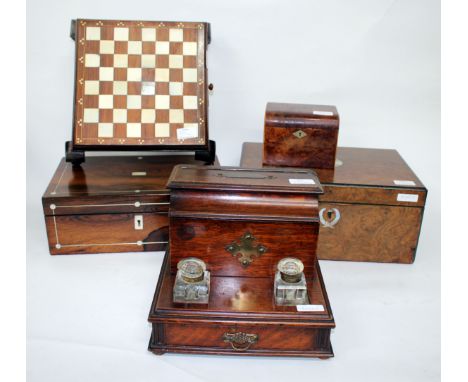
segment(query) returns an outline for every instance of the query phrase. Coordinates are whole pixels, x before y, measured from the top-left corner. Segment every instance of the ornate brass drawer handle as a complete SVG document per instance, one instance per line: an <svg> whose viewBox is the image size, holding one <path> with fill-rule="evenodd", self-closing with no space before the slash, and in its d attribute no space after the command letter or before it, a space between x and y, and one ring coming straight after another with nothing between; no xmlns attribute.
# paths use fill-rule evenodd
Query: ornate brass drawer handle
<svg viewBox="0 0 468 382"><path fill-rule="evenodd" d="M234 350L239 351L244 351L249 349L251 345L258 342L258 334L252 334L241 332L237 332L235 333L224 333L223 338L223 342L229 342Z"/></svg>

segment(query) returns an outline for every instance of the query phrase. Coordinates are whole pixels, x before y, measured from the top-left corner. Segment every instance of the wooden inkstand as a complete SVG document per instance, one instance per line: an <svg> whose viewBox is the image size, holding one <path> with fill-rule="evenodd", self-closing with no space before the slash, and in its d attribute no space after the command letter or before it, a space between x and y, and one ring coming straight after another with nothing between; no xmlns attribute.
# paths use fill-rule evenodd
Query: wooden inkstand
<svg viewBox="0 0 468 382"><path fill-rule="evenodd" d="M288 170L284 169L254 170L225 167L207 167L180 165L175 167L168 182L171 194L169 248L165 256L149 316L152 328L149 350L159 355L168 352L234 355L293 356L326 358L334 356L330 341L330 333L335 324L316 256L319 223L318 212L318 195L323 192L318 179L312 170ZM209 299L207 304L174 302L173 291L179 262L187 258L197 258L211 274ZM277 305L274 284L279 262L286 257L302 264L307 287L306 303L298 305Z"/></svg>

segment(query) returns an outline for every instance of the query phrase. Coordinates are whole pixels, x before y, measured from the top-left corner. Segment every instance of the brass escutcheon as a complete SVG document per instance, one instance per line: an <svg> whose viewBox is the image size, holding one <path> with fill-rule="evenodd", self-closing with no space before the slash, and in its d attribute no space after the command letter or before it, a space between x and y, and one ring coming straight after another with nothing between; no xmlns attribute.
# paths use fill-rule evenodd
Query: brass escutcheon
<svg viewBox="0 0 468 382"><path fill-rule="evenodd" d="M305 137L306 136L308 135L304 132L305 131L299 130L296 131L292 134L297 138L301 139Z"/></svg>
<svg viewBox="0 0 468 382"><path fill-rule="evenodd" d="M259 257L267 251L266 247L260 244L254 245L256 239L251 232L247 231L240 239L240 245L235 241L225 246L226 251L231 252L232 256L237 257L242 266L246 267L250 265L255 257Z"/></svg>

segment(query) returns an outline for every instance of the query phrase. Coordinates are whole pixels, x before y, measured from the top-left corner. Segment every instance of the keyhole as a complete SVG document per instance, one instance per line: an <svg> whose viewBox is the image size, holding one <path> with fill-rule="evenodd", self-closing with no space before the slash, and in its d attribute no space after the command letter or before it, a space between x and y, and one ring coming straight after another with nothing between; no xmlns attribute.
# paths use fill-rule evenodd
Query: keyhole
<svg viewBox="0 0 468 382"><path fill-rule="evenodd" d="M328 210L327 212L328 220L332 220L332 219L334 212L333 210Z"/></svg>
<svg viewBox="0 0 468 382"><path fill-rule="evenodd" d="M143 217L140 215L136 215L134 219L134 229L137 230L142 230L143 228Z"/></svg>

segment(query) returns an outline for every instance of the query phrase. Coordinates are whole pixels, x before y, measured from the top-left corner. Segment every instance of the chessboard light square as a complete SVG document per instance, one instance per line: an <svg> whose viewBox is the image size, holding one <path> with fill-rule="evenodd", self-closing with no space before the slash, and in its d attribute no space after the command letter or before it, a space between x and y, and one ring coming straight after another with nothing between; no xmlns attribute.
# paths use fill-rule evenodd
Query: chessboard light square
<svg viewBox="0 0 468 382"><path fill-rule="evenodd" d="M152 28L142 28L142 41L156 41L156 29Z"/></svg>
<svg viewBox="0 0 468 382"><path fill-rule="evenodd" d="M83 118L83 122L88 123L98 123L99 121L99 109L92 108L94 109L89 108L85 108L84 111Z"/></svg>
<svg viewBox="0 0 468 382"><path fill-rule="evenodd" d="M100 40L101 38L101 36L100 31L101 31L100 27L86 27L86 40Z"/></svg>
<svg viewBox="0 0 468 382"><path fill-rule="evenodd" d="M156 59L155 55L142 55L141 60L141 64L142 68L154 68L156 65Z"/></svg>
<svg viewBox="0 0 468 382"><path fill-rule="evenodd" d="M175 42L179 41L183 41L183 30L181 29L170 29L169 32L169 41Z"/></svg>
<svg viewBox="0 0 468 382"><path fill-rule="evenodd" d="M169 85L169 94L172 95L182 95L183 93L183 83L181 82L170 82Z"/></svg>
<svg viewBox="0 0 468 382"><path fill-rule="evenodd" d="M169 68L182 68L183 66L183 56L181 55L169 55Z"/></svg>
<svg viewBox="0 0 468 382"><path fill-rule="evenodd" d="M128 93L127 82L125 81L117 81L113 82L113 94L116 95L125 95Z"/></svg>
<svg viewBox="0 0 468 382"><path fill-rule="evenodd" d="M142 53L142 42L140 41L129 41L128 44L128 54L132 54L139 55Z"/></svg>
<svg viewBox="0 0 468 382"><path fill-rule="evenodd" d="M109 138L113 137L113 124L111 123L99 123L98 126L98 137L103 138Z"/></svg>
<svg viewBox="0 0 468 382"><path fill-rule="evenodd" d="M156 95L155 98L155 108L158 109L169 109L170 101L170 97L167 95Z"/></svg>
<svg viewBox="0 0 468 382"><path fill-rule="evenodd" d="M128 28L124 28L118 27L114 29L114 40L117 41L128 41L129 37L129 30Z"/></svg>
<svg viewBox="0 0 468 382"><path fill-rule="evenodd" d="M99 70L99 80L102 81L113 81L114 77L114 69L111 67L100 67Z"/></svg>
<svg viewBox="0 0 468 382"><path fill-rule="evenodd" d="M84 92L85 95L95 95L99 94L99 81L85 81Z"/></svg>
<svg viewBox="0 0 468 382"><path fill-rule="evenodd" d="M193 68L184 68L183 71L183 81L186 82L197 82L198 77L197 73L197 69Z"/></svg>
<svg viewBox="0 0 468 382"><path fill-rule="evenodd" d="M167 41L160 41L156 42L156 54L169 54L169 42Z"/></svg>
<svg viewBox="0 0 468 382"><path fill-rule="evenodd" d="M129 68L127 72L127 81L134 81L138 82L141 81L142 77L142 72L141 68Z"/></svg>
<svg viewBox="0 0 468 382"><path fill-rule="evenodd" d="M100 41L100 48L99 53L102 54L113 54L115 45L114 41L102 40L104 41Z"/></svg>
<svg viewBox="0 0 468 382"><path fill-rule="evenodd" d="M113 112L113 122L116 123L126 123L127 121L127 110L125 109L114 109Z"/></svg>
<svg viewBox="0 0 468 382"><path fill-rule="evenodd" d="M112 109L113 107L113 96L111 95L99 95L99 108L102 109Z"/></svg>
<svg viewBox="0 0 468 382"><path fill-rule="evenodd" d="M139 123L128 123L127 126L127 137L130 138L137 138L141 137L141 124Z"/></svg>
<svg viewBox="0 0 468 382"><path fill-rule="evenodd" d="M114 57L114 67L123 68L129 67L128 66L128 55L126 54L115 54Z"/></svg>
<svg viewBox="0 0 468 382"><path fill-rule="evenodd" d="M141 87L141 94L144 95L154 95L155 93L155 83L153 82L142 82Z"/></svg>
<svg viewBox="0 0 468 382"><path fill-rule="evenodd" d="M154 123L155 121L155 110L153 109L143 109L141 113L141 122L144 123Z"/></svg>
<svg viewBox="0 0 468 382"><path fill-rule="evenodd" d="M172 123L183 123L184 121L184 111L181 109L173 109L169 110L169 122Z"/></svg>
<svg viewBox="0 0 468 382"><path fill-rule="evenodd" d="M184 109L198 109L197 96L184 96L183 99L183 105Z"/></svg>
<svg viewBox="0 0 468 382"><path fill-rule="evenodd" d="M86 54L85 57L85 66L88 67L99 67L100 65L100 56L97 54Z"/></svg>
<svg viewBox="0 0 468 382"><path fill-rule="evenodd" d="M169 82L169 69L167 69L159 68L155 69L155 78L156 82Z"/></svg>
<svg viewBox="0 0 468 382"><path fill-rule="evenodd" d="M183 45L183 55L197 55L197 43L195 42L184 42Z"/></svg>
<svg viewBox="0 0 468 382"><path fill-rule="evenodd" d="M170 125L167 123L156 123L155 126L155 137L169 137L170 135Z"/></svg>
<svg viewBox="0 0 468 382"><path fill-rule="evenodd" d="M127 97L127 109L140 109L141 107L141 96L137 95L130 95L128 96Z"/></svg>

